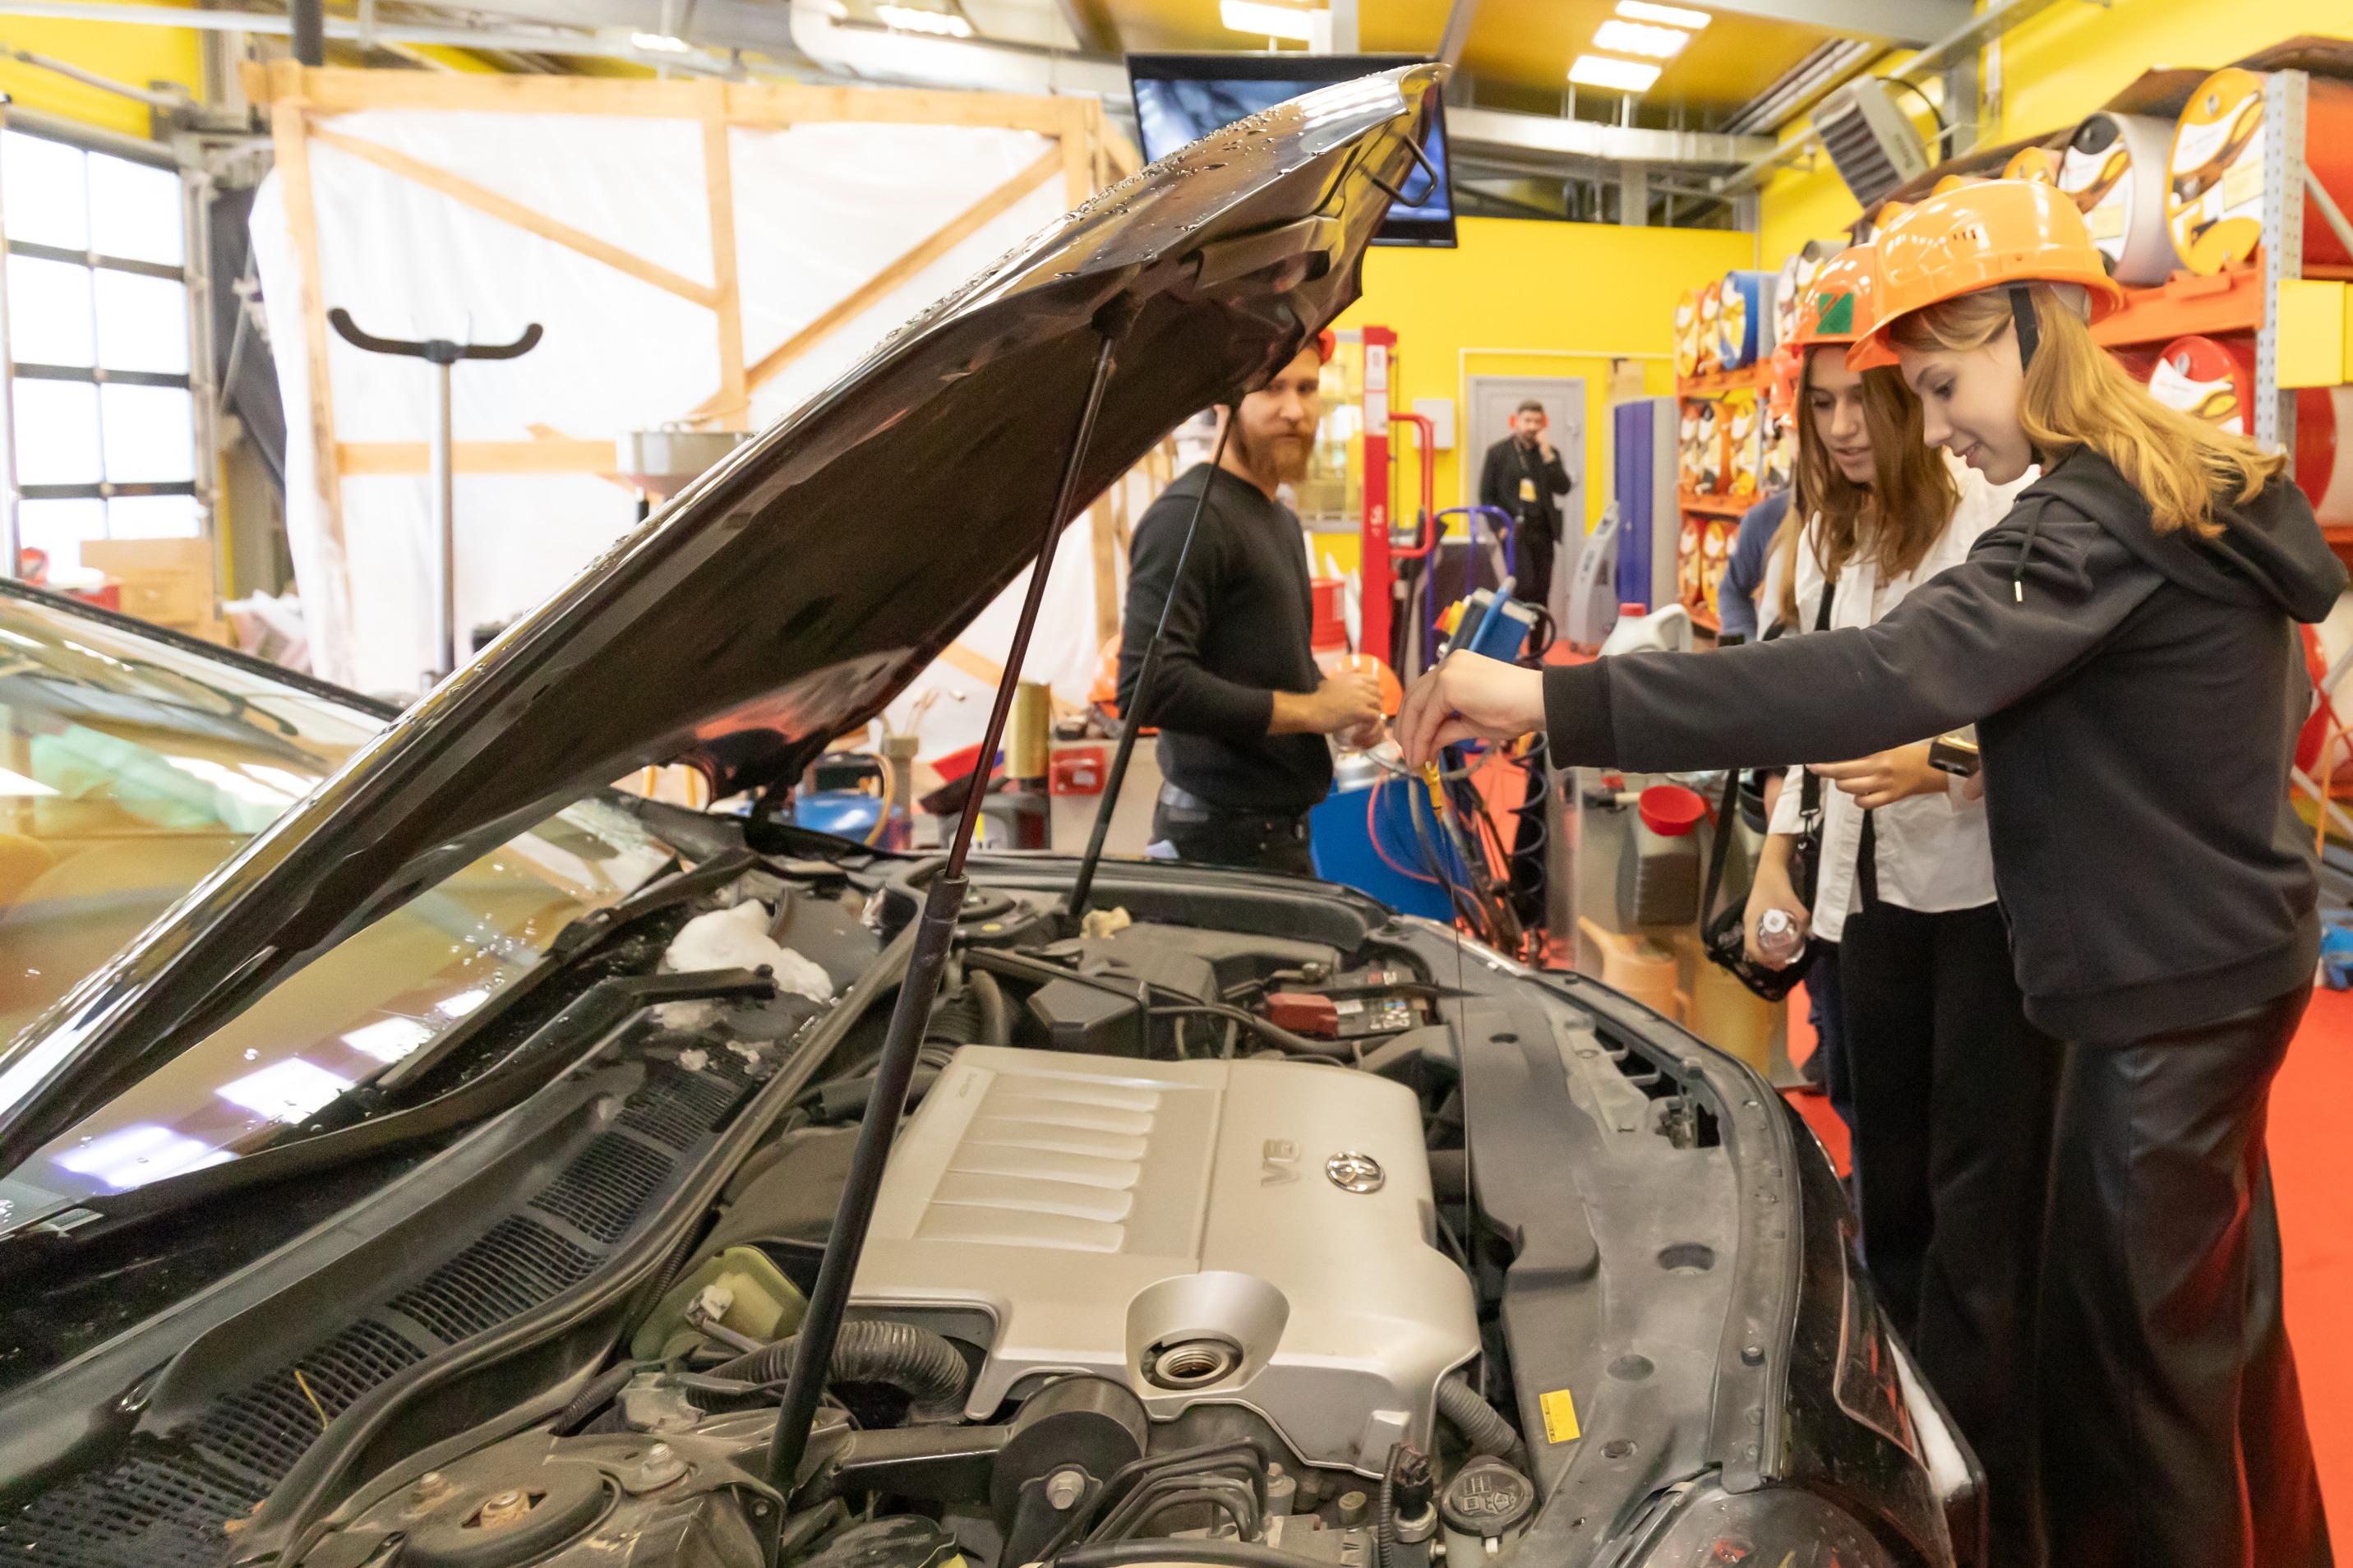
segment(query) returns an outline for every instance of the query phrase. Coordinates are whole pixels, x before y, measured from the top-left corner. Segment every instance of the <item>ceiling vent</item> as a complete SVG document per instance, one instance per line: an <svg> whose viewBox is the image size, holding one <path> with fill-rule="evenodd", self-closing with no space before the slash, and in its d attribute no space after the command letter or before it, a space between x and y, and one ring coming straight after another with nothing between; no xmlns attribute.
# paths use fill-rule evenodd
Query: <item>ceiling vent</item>
<svg viewBox="0 0 2353 1568"><path fill-rule="evenodd" d="M1812 111L1811 122L1845 185L1866 210L1896 189L1927 172L1931 158L1922 137L1894 102L1889 82L1867 78L1849 82L1824 99Z"/></svg>

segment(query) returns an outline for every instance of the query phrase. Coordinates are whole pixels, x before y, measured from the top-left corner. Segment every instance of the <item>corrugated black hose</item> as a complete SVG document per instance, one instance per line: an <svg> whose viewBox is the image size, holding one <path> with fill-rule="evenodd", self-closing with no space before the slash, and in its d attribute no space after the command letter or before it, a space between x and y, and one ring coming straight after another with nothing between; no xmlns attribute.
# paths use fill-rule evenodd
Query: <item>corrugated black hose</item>
<svg viewBox="0 0 2353 1568"><path fill-rule="evenodd" d="M1525 1472L1528 1458L1520 1436L1510 1424L1467 1380L1457 1374L1442 1380L1438 1386L1438 1412L1453 1426L1474 1452L1501 1458Z"/></svg>
<svg viewBox="0 0 2353 1568"><path fill-rule="evenodd" d="M882 1383L908 1394L918 1414L960 1406L968 1384L969 1371L961 1353L945 1337L904 1322L860 1319L842 1324L829 1363L828 1383ZM736 1380L754 1386L777 1384L787 1379L794 1357L796 1340L787 1337L710 1369L710 1377Z"/></svg>

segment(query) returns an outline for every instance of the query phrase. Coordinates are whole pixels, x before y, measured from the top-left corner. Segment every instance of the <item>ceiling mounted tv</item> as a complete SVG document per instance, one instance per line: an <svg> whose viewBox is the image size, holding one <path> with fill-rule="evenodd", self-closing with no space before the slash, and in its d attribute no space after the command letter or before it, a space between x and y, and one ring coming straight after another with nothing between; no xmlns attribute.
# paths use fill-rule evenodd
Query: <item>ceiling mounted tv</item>
<svg viewBox="0 0 2353 1568"><path fill-rule="evenodd" d="M1410 55L1349 55L1200 53L1130 54L1126 58L1145 158L1153 162L1240 119L1319 88L1422 60ZM1430 97L1430 119L1421 144L1427 163L1411 168L1398 188L1403 199L1393 204L1373 244L1449 247L1457 244L1442 106L1434 93Z"/></svg>

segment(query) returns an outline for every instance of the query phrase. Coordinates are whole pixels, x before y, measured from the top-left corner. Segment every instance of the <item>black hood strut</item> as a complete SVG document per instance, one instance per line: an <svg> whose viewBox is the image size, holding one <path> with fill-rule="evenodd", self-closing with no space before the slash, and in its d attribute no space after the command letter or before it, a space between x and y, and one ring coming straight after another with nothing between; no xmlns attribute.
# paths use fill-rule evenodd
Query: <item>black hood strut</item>
<svg viewBox="0 0 2353 1568"><path fill-rule="evenodd" d="M794 1358L767 1457L767 1479L780 1499L790 1499L807 1445L876 1202L890 1148L902 1115L913 1073L966 893L965 868L986 794L981 784L1000 742L1039 614L1058 537L1072 512L1082 467L1114 365L1116 347L1138 312L1124 292L1097 310L1091 325L1099 339L1092 370L983 737L975 787L969 790L944 865L930 883L913 945L884 1039L871 1100L856 1142L845 1186L804 1319L796 1335ZM777 1508L765 1532L766 1555L773 1563L785 1509Z"/></svg>

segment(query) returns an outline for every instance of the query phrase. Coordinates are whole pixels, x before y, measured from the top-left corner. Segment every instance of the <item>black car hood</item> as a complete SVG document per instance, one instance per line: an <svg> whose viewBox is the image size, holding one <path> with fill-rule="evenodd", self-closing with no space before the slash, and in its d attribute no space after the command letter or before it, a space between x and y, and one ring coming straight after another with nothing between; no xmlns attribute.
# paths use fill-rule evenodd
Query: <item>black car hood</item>
<svg viewBox="0 0 2353 1568"><path fill-rule="evenodd" d="M830 737L868 721L1034 559L1096 356L1098 319L1125 323L1077 494L1096 496L1184 417L1267 377L1357 296L1361 253L1419 153L1414 143L1441 68L1407 67L1320 90L1241 121L1151 166L1056 222L902 328L840 381L702 479L408 711L0 1056L0 1167L11 1165L217 1025L281 975L565 802L653 761L693 760L726 792L792 778Z"/></svg>

